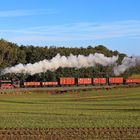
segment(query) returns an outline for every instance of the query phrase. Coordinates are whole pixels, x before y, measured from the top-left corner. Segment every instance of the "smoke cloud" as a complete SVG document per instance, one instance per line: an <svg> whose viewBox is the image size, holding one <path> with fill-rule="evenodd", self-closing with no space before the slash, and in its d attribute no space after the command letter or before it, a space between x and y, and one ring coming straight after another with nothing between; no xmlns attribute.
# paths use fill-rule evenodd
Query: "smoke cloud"
<svg viewBox="0 0 140 140"><path fill-rule="evenodd" d="M124 57L123 61L122 59L122 64L120 65L116 65L114 68L114 74L117 76L123 73L128 69L137 65L140 65L140 57Z"/></svg>
<svg viewBox="0 0 140 140"><path fill-rule="evenodd" d="M30 64L19 64L15 66L6 68L3 71L4 74L9 73L27 73L31 75L33 75L37 73L46 72L48 70L55 70L59 68L60 67L65 68L63 67L74 68L78 68L94 66L98 64L103 65L101 66L106 66L110 65L115 64L118 59L118 56L107 57L103 54L97 53L93 54L95 55L91 54L87 56L80 55L76 56L71 54L70 56L66 57L67 56L62 56L59 54L58 54L50 60L46 60L46 59L42 61L37 62L33 64L29 63ZM114 71L117 73L119 73L119 71ZM121 67L123 66L118 66Z"/></svg>

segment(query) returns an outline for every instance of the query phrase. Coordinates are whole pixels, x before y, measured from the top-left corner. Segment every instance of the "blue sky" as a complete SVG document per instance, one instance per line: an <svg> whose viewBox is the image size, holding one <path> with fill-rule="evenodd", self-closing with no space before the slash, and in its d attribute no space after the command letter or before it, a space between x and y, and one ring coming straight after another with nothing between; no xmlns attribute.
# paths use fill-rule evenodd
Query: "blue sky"
<svg viewBox="0 0 140 140"><path fill-rule="evenodd" d="M140 0L1 0L0 9L0 37L18 44L29 45L49 46L51 45L73 47L77 46L78 47L91 45L93 46L101 44L106 46L110 49L119 51L125 53L129 55L140 55Z"/></svg>

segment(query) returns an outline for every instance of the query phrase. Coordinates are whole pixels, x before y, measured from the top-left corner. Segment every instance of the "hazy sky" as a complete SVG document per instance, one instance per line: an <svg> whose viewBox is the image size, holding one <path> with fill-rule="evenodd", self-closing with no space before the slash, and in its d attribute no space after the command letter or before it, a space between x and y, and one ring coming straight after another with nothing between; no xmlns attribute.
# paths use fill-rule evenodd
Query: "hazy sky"
<svg viewBox="0 0 140 140"><path fill-rule="evenodd" d="M28 45L32 44L33 45L47 46L54 45L58 46L77 47L92 45L93 46L101 44L106 46L110 49L115 50L126 53L129 55L140 55L140 0L1 0L0 9L0 37L18 44Z"/></svg>

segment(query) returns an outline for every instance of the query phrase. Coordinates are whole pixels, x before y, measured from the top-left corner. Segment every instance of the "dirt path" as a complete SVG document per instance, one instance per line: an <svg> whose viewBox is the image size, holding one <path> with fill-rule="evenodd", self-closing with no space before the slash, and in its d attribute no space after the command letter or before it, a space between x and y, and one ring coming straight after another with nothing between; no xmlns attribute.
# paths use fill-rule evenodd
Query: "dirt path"
<svg viewBox="0 0 140 140"><path fill-rule="evenodd" d="M109 139L113 140L117 139L130 139L135 140L140 139L140 128L43 128L35 128L31 129L25 128L8 128L4 129L0 129L0 140L85 140L104 139Z"/></svg>

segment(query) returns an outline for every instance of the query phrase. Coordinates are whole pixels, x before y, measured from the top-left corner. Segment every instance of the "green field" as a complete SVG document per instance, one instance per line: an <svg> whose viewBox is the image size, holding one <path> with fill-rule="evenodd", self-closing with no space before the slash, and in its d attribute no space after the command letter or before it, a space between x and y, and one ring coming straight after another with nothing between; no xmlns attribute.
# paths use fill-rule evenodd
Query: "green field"
<svg viewBox="0 0 140 140"><path fill-rule="evenodd" d="M95 90L72 92L60 94L49 94L44 92L42 93L33 93L11 94L0 94L0 128L11 128L16 127L20 128L22 127L29 128L33 128L66 127L140 127L140 87L138 88L119 88L108 90Z"/></svg>

